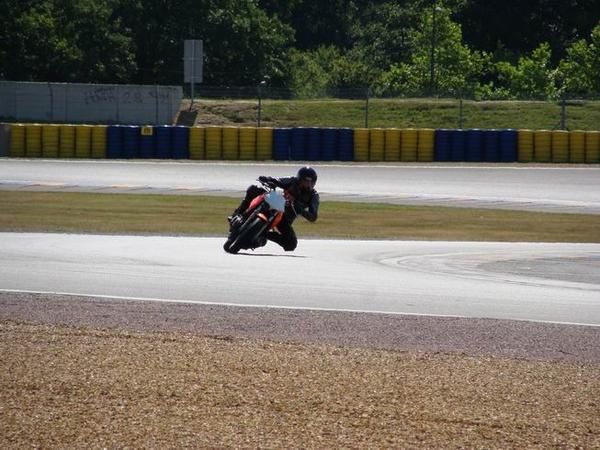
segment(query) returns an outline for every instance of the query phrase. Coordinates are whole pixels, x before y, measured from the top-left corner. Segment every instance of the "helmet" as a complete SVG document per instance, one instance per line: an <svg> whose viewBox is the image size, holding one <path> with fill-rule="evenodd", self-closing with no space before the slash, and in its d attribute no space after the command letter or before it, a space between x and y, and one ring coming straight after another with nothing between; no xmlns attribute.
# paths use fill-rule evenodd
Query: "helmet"
<svg viewBox="0 0 600 450"><path fill-rule="evenodd" d="M317 179L317 174L315 170L311 167L309 166L305 166L298 170L297 174L297 178L301 180L306 180L312 182L313 187L316 183Z"/></svg>

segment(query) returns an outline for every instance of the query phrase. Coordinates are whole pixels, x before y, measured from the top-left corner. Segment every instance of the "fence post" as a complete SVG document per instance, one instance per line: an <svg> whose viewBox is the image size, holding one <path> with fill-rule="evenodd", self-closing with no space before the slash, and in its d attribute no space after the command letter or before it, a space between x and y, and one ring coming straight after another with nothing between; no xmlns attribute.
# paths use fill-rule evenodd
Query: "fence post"
<svg viewBox="0 0 600 450"><path fill-rule="evenodd" d="M463 100L461 97L459 100L459 129L462 129L463 127Z"/></svg>
<svg viewBox="0 0 600 450"><path fill-rule="evenodd" d="M560 128L562 130L566 130L566 100L564 96L561 100L561 109Z"/></svg>

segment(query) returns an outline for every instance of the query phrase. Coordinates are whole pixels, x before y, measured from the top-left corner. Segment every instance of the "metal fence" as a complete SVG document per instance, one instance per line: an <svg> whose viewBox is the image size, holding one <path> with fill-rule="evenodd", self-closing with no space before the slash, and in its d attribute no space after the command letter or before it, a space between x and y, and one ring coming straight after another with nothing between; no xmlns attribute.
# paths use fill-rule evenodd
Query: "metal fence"
<svg viewBox="0 0 600 450"><path fill-rule="evenodd" d="M136 124L172 124L180 106L183 94L181 86L108 85L103 84L48 83L0 81L0 119L4 121L25 121L63 123L115 124L121 123Z"/></svg>
<svg viewBox="0 0 600 450"><path fill-rule="evenodd" d="M565 97L557 100L492 100L480 101L465 97L394 97L373 95L370 89L364 87L315 91L306 96L302 96L290 89L259 85L254 86L230 87L200 86L195 89L196 98L190 100L188 87L184 86L184 110L198 108L217 108L230 123L263 126L322 126L364 128L382 127L475 128L526 128L556 130L600 130L600 98ZM290 115L286 118L286 109L295 109L304 111L298 113L304 122L299 122ZM319 114L319 108L329 110L331 114ZM252 106L244 108L243 104Z"/></svg>

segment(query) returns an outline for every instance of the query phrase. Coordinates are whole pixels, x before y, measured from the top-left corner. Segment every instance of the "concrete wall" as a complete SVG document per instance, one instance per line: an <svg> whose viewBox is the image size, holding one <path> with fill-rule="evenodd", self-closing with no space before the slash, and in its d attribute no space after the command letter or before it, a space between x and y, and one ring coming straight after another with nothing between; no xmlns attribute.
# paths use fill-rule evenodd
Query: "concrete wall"
<svg viewBox="0 0 600 450"><path fill-rule="evenodd" d="M129 124L172 124L179 108L182 97L182 86L110 85L58 83L43 83L0 81L0 119L15 121L70 123Z"/></svg>

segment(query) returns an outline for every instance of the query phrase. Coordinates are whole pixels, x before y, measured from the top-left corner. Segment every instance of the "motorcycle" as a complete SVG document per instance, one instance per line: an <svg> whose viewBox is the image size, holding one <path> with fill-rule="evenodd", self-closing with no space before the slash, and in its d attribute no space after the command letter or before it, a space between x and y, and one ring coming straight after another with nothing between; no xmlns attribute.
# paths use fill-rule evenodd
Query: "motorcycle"
<svg viewBox="0 0 600 450"><path fill-rule="evenodd" d="M277 226L282 220L287 200L284 191L271 184L264 182L260 182L266 192L254 198L245 212L241 221L233 224L227 239L223 247L226 252L234 254L239 252L242 249L254 249L265 245L266 241L266 236L269 231L275 230Z"/></svg>

